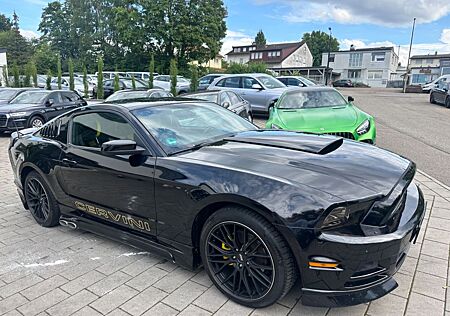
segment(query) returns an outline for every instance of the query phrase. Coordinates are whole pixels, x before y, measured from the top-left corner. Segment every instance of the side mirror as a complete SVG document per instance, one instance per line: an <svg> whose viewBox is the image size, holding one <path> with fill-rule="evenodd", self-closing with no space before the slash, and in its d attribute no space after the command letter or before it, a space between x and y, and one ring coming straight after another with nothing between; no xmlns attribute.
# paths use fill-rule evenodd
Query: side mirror
<svg viewBox="0 0 450 316"><path fill-rule="evenodd" d="M230 103L226 101L222 103L222 107L227 108L230 106Z"/></svg>
<svg viewBox="0 0 450 316"><path fill-rule="evenodd" d="M252 89L261 90L263 90L263 87L259 84L253 84L252 87Z"/></svg>
<svg viewBox="0 0 450 316"><path fill-rule="evenodd" d="M348 102L354 102L354 98L352 96L348 96Z"/></svg>
<svg viewBox="0 0 450 316"><path fill-rule="evenodd" d="M54 103L54 99L49 99L45 102L45 106L48 107L52 106Z"/></svg>
<svg viewBox="0 0 450 316"><path fill-rule="evenodd" d="M114 140L103 143L101 147L101 153L107 156L122 155L142 155L146 151L144 148L137 146L136 142L132 140Z"/></svg>

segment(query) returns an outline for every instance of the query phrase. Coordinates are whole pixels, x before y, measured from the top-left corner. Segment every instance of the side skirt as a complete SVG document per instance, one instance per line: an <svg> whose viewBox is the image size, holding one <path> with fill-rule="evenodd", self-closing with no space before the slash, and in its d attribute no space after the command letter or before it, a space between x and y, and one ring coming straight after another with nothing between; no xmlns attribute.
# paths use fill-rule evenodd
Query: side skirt
<svg viewBox="0 0 450 316"><path fill-rule="evenodd" d="M69 208L62 206L62 214L60 219L70 223L74 223L76 228L90 232L119 242L137 248L147 251L153 254L158 255L172 261L172 262L190 270L194 270L196 267L194 264L193 248L182 244L183 250L182 250L162 244L155 239L146 238L129 232L127 232L112 225L107 225L82 216L74 216L72 211L70 215L63 211Z"/></svg>

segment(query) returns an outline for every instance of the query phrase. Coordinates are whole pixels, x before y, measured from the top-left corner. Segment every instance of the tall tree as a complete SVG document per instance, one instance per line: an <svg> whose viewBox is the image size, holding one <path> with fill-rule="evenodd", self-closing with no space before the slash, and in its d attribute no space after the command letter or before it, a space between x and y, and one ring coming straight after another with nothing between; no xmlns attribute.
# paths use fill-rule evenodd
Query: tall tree
<svg viewBox="0 0 450 316"><path fill-rule="evenodd" d="M119 77L117 71L114 75L114 89L115 93L116 91L120 90L119 79Z"/></svg>
<svg viewBox="0 0 450 316"><path fill-rule="evenodd" d="M31 43L24 38L19 32L12 29L8 31L0 32L0 47L6 48L8 61L10 63L17 63L17 65L22 66L26 64L29 60L32 55L32 50Z"/></svg>
<svg viewBox="0 0 450 316"><path fill-rule="evenodd" d="M199 82L198 81L198 66L196 65L192 65L191 68L191 79L190 90L193 92L197 91Z"/></svg>
<svg viewBox="0 0 450 316"><path fill-rule="evenodd" d="M14 87L18 88L19 86L20 88L20 77L19 68L16 62L15 64L14 62L13 67L13 71L14 83Z"/></svg>
<svg viewBox="0 0 450 316"><path fill-rule="evenodd" d="M87 69L85 65L83 67L83 81L84 93L84 97L89 97L89 88L87 76Z"/></svg>
<svg viewBox="0 0 450 316"><path fill-rule="evenodd" d="M170 91L175 97L177 94L177 89L176 91L177 83L177 76L178 74L177 63L175 59L171 59L170 64Z"/></svg>
<svg viewBox="0 0 450 316"><path fill-rule="evenodd" d="M262 30L259 30L255 38L255 43L257 47L262 47L266 45L266 39L264 34Z"/></svg>
<svg viewBox="0 0 450 316"><path fill-rule="evenodd" d="M37 72L41 74L45 74L49 68L53 73L57 73L58 54L52 48L48 43L44 41L40 41L36 46L33 58L36 62Z"/></svg>
<svg viewBox="0 0 450 316"><path fill-rule="evenodd" d="M47 72L46 85L46 89L48 90L52 90L51 87L52 73L50 69L49 68Z"/></svg>
<svg viewBox="0 0 450 316"><path fill-rule="evenodd" d="M72 58L69 58L68 64L69 76L69 89L73 91L75 89L74 80L74 64Z"/></svg>
<svg viewBox="0 0 450 316"><path fill-rule="evenodd" d="M155 69L154 54L152 53L150 57L149 72L149 81L148 85L149 89L152 89L153 87L154 75Z"/></svg>
<svg viewBox="0 0 450 316"><path fill-rule="evenodd" d="M133 76L131 77L132 81L132 89L135 90L136 90L136 83L135 76Z"/></svg>
<svg viewBox="0 0 450 316"><path fill-rule="evenodd" d="M61 60L61 56L58 54L57 67L57 81L58 89L61 89L62 70Z"/></svg>
<svg viewBox="0 0 450 316"><path fill-rule="evenodd" d="M16 31L17 32L19 32L19 18L14 9L13 16L12 25L12 29Z"/></svg>
<svg viewBox="0 0 450 316"><path fill-rule="evenodd" d="M11 20L3 14L0 14L0 32L7 31L11 30L12 26Z"/></svg>
<svg viewBox="0 0 450 316"><path fill-rule="evenodd" d="M30 66L31 74L33 82L33 87L37 88L38 86L37 68L36 65L35 61L32 59L30 62Z"/></svg>
<svg viewBox="0 0 450 316"><path fill-rule="evenodd" d="M97 99L103 99L104 97L103 78L103 61L102 57L99 57L98 62L97 84Z"/></svg>
<svg viewBox="0 0 450 316"><path fill-rule="evenodd" d="M322 31L313 31L310 33L304 33L302 39L305 41L309 48L313 57L313 66L320 66L322 59L322 53L325 53L329 51L339 51L339 43L337 39Z"/></svg>
<svg viewBox="0 0 450 316"><path fill-rule="evenodd" d="M23 84L24 87L30 87L31 85L31 66L29 62L28 64L24 66L25 74Z"/></svg>

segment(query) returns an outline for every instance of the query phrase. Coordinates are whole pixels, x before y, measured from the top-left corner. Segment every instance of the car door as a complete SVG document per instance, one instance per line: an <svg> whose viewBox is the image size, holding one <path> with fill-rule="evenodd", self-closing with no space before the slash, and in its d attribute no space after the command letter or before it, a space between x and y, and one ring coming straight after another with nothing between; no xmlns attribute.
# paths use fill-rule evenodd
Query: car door
<svg viewBox="0 0 450 316"><path fill-rule="evenodd" d="M68 145L62 152L59 181L63 190L68 197L67 202L94 220L99 221L107 221L118 225L123 229L149 234L156 234L156 216L153 183L155 159L145 141L145 137L132 125L128 119L118 112L106 110L97 110L78 113L71 118L69 129ZM105 141L120 140L134 140L138 145L147 149L149 154L139 166L131 166L128 155L104 155L101 150L101 146Z"/></svg>
<svg viewBox="0 0 450 316"><path fill-rule="evenodd" d="M447 91L445 91L446 83L446 78L441 78L437 83L437 85L435 89L434 87L433 94L435 101L441 104L443 104L445 101L447 93Z"/></svg>
<svg viewBox="0 0 450 316"><path fill-rule="evenodd" d="M247 118L248 116L245 105L244 104L245 101L240 98L235 92L231 91L226 91L230 103L229 110L230 110L239 115L242 117Z"/></svg>
<svg viewBox="0 0 450 316"><path fill-rule="evenodd" d="M246 77L242 77L242 87L240 95L251 104L252 110L260 112L267 112L266 101L267 94L263 86L259 81L254 78L245 76ZM262 89L255 89L251 87L255 84L261 85Z"/></svg>

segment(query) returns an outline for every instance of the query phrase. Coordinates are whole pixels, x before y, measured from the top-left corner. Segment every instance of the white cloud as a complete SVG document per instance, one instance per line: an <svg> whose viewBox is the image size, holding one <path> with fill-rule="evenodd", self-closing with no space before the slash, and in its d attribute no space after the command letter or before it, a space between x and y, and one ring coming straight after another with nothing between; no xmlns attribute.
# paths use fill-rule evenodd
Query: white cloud
<svg viewBox="0 0 450 316"><path fill-rule="evenodd" d="M374 24L392 27L406 27L411 25L414 16L417 18L417 23L427 23L438 20L450 13L450 1L446 0L435 0L431 1L417 0L379 0L375 1L363 0L344 0L336 1L312 0L252 0L257 4L264 5L272 3L277 5L283 8L282 12L288 12L281 17L287 21L294 23L300 22L323 21L321 22L333 21L338 23L353 24Z"/></svg>
<svg viewBox="0 0 450 316"><path fill-rule="evenodd" d="M229 52L231 51L232 47L232 46L247 45L251 44L254 40L254 37L244 33L245 32L239 31L234 31L228 30L226 34L226 37L224 38L222 48L220 53L224 56Z"/></svg>
<svg viewBox="0 0 450 316"><path fill-rule="evenodd" d="M20 34L24 37L29 40L36 38L39 38L39 34L37 32L30 30L28 30L20 29Z"/></svg>
<svg viewBox="0 0 450 316"><path fill-rule="evenodd" d="M441 42L448 44L450 44L450 29L443 29L442 33L441 34L441 39L440 37Z"/></svg>

